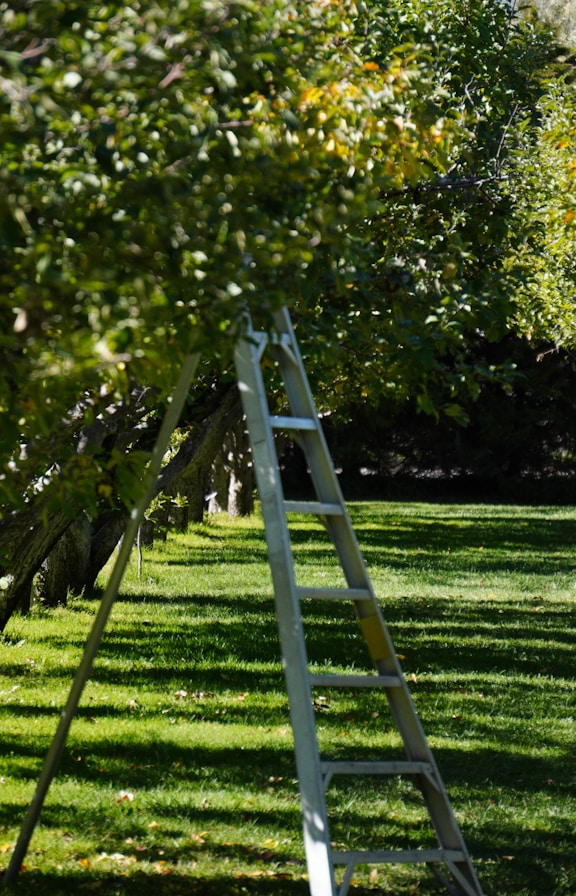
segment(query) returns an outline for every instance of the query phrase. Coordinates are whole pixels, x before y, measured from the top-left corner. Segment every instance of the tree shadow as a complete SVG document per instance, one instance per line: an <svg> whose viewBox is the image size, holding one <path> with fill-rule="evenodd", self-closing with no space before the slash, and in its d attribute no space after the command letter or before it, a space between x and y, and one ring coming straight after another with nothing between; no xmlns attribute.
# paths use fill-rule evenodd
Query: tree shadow
<svg viewBox="0 0 576 896"><path fill-rule="evenodd" d="M265 790L270 778L279 779L273 824L289 833L300 824L291 740L275 746L266 743L267 733L289 723L273 600L240 587L235 595L196 593L167 596L145 591L137 597L143 611L140 622L111 621L95 664L92 678L102 687L129 684L134 693L163 692L166 700L154 712L176 714L189 733L189 747L171 737L168 716L164 734L154 742L146 732L151 708L86 703L81 706L77 721L106 720L118 723L118 736L90 737L85 749L73 730L59 773L77 781L153 794L164 787L181 793L173 807L158 802L158 815L165 840L175 837L182 817L233 828L241 811L245 821L258 825L263 814L248 807L227 811L198 801L198 790ZM537 593L519 602L486 597L475 601L425 594L382 602L405 671L413 676L411 691L429 737L440 742L433 750L448 791L464 794L469 805L493 792L496 809L502 796L519 807L526 798L567 798L575 784L573 756L559 751L553 726L532 732L535 748L549 752L531 756L516 740L519 725L514 713L525 712L527 728L543 687L549 695L549 716L574 713L573 661L576 636L567 609ZM371 563L395 570L427 562L439 581L462 571L480 576L510 569L543 578L566 571L566 554L573 551L576 524L563 520L529 520L528 527L501 514L480 521L471 512L452 520L433 520L421 525L392 517L382 524L375 516L358 534ZM555 828L531 831L520 817L476 804L476 820L464 837L498 893L553 891L562 868L576 861L575 846ZM355 758L359 737L367 741L362 758L382 758L379 736L396 757L400 744L390 745L388 734L394 731L383 695L345 691L321 700L316 707L325 739L335 741L334 758ZM88 893L163 894L238 893L238 879L197 880L176 871L167 878L117 879L91 872L81 877L39 874L33 890L41 894ZM369 670L369 663L351 606L331 605L329 617L310 602L302 608L310 661L321 668ZM10 703L1 710L9 723L0 736L2 755L15 757L14 776L32 784L43 752L41 739L28 740L12 732L16 719L24 731L32 718L58 718L59 708ZM244 750L195 742L195 726L208 722L230 729L237 724L262 730L262 747ZM295 524L292 535L299 567L305 571L333 555L331 545L319 544L315 524ZM263 896L302 896L309 891L304 881L251 878L246 874L240 891ZM85 825L83 810L50 798L43 813L43 824L63 829ZM121 846L125 836L120 819L116 828L106 807L90 807L91 825ZM366 826L366 814L347 798L345 786L340 804L346 807L346 822L361 836ZM204 548L199 556L185 549L170 564L222 563ZM23 807L7 802L0 805L0 826L11 827ZM261 563L260 534L249 552L234 554L234 564ZM247 862L261 863L261 856L241 844L226 847ZM354 785L354 801L369 807L368 780ZM170 621L157 622L146 605L171 607ZM73 662L49 671L56 681L71 677ZM6 657L0 673L14 674L14 657ZM15 892L28 895L31 879L27 873ZM129 743L122 745L124 719L130 718ZM410 821L391 836L400 846ZM212 845L215 863L224 856L221 847ZM175 862L182 853L168 847L167 857ZM64 634L58 641L63 649L74 645ZM187 694L177 699L174 693L185 681ZM294 857L279 851L279 861L290 863ZM541 881L542 890L530 889L532 879ZM248 697L239 702L232 698L239 692Z"/></svg>

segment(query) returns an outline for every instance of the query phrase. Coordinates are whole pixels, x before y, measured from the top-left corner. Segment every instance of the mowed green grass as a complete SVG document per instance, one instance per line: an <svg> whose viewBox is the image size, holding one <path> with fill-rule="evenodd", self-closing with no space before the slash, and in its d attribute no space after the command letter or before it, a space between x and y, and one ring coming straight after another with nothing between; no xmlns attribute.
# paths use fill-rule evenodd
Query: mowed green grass
<svg viewBox="0 0 576 896"><path fill-rule="evenodd" d="M308 892L301 836L300 807L262 522L258 517L231 523L219 516L144 553L141 579L131 565L70 734L60 772L51 788L15 892L40 896L252 894L267 896L305 896ZM361 503L350 505L351 516L411 690L486 894L499 896L573 896L576 891L576 689L575 685L576 511L567 508ZM56 611L35 610L29 618L13 618L0 644L0 867L5 867L94 617L98 601L81 598ZM346 778L329 793L333 840L339 847L414 847L432 844L426 811L407 781ZM320 742L330 756L366 758L400 754L383 695L339 690L314 694ZM344 607L316 603L303 608L311 665L317 669L361 669L366 659L351 613ZM303 584L337 584L342 577L321 525L297 518L292 528L298 580ZM350 892L426 896L444 892L425 867L359 868Z"/></svg>

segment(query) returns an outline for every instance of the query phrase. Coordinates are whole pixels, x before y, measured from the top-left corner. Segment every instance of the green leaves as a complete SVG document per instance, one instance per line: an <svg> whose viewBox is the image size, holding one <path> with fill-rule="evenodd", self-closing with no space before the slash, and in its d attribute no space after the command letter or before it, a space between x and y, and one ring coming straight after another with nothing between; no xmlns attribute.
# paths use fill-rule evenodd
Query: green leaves
<svg viewBox="0 0 576 896"><path fill-rule="evenodd" d="M233 0L83 4L39 0L22 13L7 4L0 5L0 346L3 363L0 391L0 483L14 495L14 466L19 484L51 458L50 436L82 395L126 396L134 382L149 384L161 398L170 391L181 360L191 349L228 359L247 306L265 321L270 309L288 303L318 345L309 352L321 360L327 383L342 383L345 395L374 396L384 387L401 396L421 394L424 405L458 417L459 393L473 391L486 376L465 358L470 338L501 339L512 315L512 298L531 263L540 285L551 273L540 247L536 266L531 253L541 242L546 219L531 217L525 240L517 231L528 220L529 192L520 185L521 153L533 146L543 41L529 24L519 26L499 4L418 0L357 3ZM555 225L555 252L567 273L571 200ZM533 311L535 287L516 318L524 328L540 314ZM572 183L567 167L557 184L568 196ZM558 160L552 142L543 157ZM570 309L555 306L568 322Z"/></svg>
<svg viewBox="0 0 576 896"><path fill-rule="evenodd" d="M350 49L333 56L353 6L333 10L321 3L224 3L66 4L39 0L23 17L5 4L0 9L0 35L3 47L0 110L2 223L0 229L1 349L7 358L0 402L4 416L0 449L5 484L22 440L29 446L18 462L22 477L48 451L45 436L84 393L103 389L124 394L132 380L169 392L178 363L192 349L229 353L247 301L258 308L291 302L323 270L339 265L348 252L347 221L362 220L373 185L362 131L375 132L373 101L384 91L381 77L369 92L372 79ZM320 91L314 104L306 92L312 84Z"/></svg>

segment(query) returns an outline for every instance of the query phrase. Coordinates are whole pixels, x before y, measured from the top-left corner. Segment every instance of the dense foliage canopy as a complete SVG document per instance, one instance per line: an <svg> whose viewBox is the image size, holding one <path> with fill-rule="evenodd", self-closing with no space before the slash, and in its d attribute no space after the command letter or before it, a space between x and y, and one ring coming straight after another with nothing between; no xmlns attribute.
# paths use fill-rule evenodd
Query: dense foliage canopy
<svg viewBox="0 0 576 896"><path fill-rule="evenodd" d="M396 189L423 176L426 165L443 168L453 125L443 124L433 103L415 127L401 128L396 111L427 94L428 78L412 54L372 62L352 35L360 13L355 3L207 2L64 3L51 1L0 5L2 182L1 345L4 361L0 383L2 483L14 502L29 476L26 460L37 455L41 466L61 424L89 392L92 404L129 391L135 382L169 392L177 365L191 348L221 352L237 331L245 302L258 308L294 301L309 293L320 272L333 291L347 281L354 269L351 233L375 206L379 189ZM16 464L23 476L13 476L19 443L28 446Z"/></svg>
<svg viewBox="0 0 576 896"><path fill-rule="evenodd" d="M373 255L362 271L366 300L365 315L354 302L348 309L327 291L318 305L334 320L340 338L334 348L333 380L340 386L340 396L378 401L383 392L389 397L417 396L419 409L465 421L464 404L495 378L506 385L514 380L514 359L484 360L482 349L513 331L538 343L573 343L573 282L571 264L575 249L573 224L574 90L548 71L554 50L548 35L535 23L516 18L506 6L492 3L393 1L368 3L372 16L364 52L381 64L399 46L413 53L429 78L428 102L434 105L436 119L458 124L444 169L429 162L417 178L408 178L400 189L385 187L363 238ZM398 106L397 128L417 128L425 112L412 100Z"/></svg>

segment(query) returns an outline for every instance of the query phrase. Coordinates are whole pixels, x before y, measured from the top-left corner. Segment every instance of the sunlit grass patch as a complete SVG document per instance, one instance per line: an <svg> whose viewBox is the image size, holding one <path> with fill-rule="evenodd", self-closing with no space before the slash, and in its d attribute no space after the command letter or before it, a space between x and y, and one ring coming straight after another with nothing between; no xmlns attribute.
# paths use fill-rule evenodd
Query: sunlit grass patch
<svg viewBox="0 0 576 896"><path fill-rule="evenodd" d="M132 565L113 613L69 739L60 773L52 786L17 888L17 894L167 894L259 894L263 896L305 896L307 889L292 741L262 524L258 517L231 523L220 517L144 552L141 578ZM352 504L353 521L417 707L487 894L571 896L576 892L576 762L574 720L576 514L568 509L396 504ZM97 600L73 599L69 607L13 618L0 644L0 861L5 864L53 734L97 606ZM425 808L404 779L390 779L374 794L372 778L336 781L327 796L334 813L332 839L339 846L429 846L431 835ZM401 752L397 733L380 694L314 689L319 741L334 757L374 758ZM348 607L304 604L303 613L311 661L316 671L361 669L367 657ZM296 518L293 539L297 571L310 584L333 584L341 573L319 525ZM433 896L440 889L425 868L358 868L351 893Z"/></svg>

